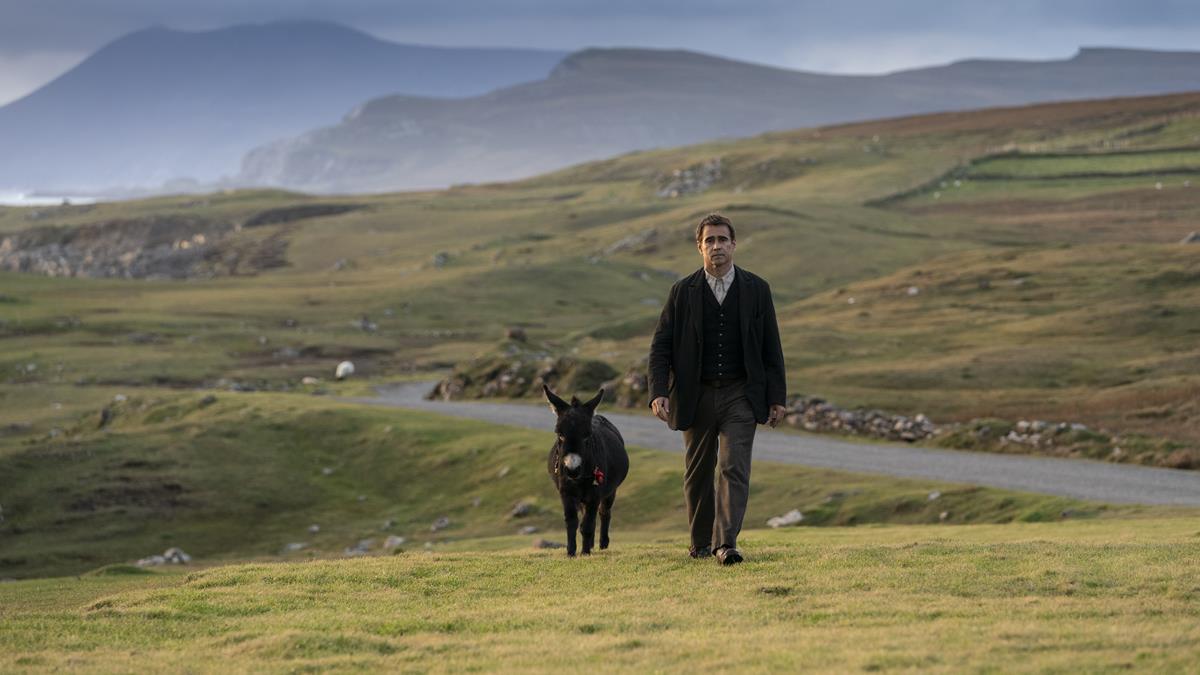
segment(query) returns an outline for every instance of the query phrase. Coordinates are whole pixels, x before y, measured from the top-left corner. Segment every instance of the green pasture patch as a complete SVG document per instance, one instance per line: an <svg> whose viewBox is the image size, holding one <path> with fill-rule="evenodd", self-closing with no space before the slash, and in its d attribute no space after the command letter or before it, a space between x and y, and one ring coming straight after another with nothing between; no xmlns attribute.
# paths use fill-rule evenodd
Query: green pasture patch
<svg viewBox="0 0 1200 675"><path fill-rule="evenodd" d="M973 163L966 174L968 178L983 179L1011 178L1020 179L1038 179L1143 175L1200 174L1200 147L1191 149L1133 152L1124 152L1048 155L1013 155L996 157Z"/></svg>
<svg viewBox="0 0 1200 675"><path fill-rule="evenodd" d="M870 282L852 284L779 308L781 330L794 390L821 395L844 407L862 405L909 414L924 412L937 423L995 416L1085 423L1115 430L1126 427L1198 447L1189 383L1200 385L1194 367L1200 355L1195 339L1200 333L1200 285L1192 283L1198 266L1187 247L1175 245L1129 245L1118 244L1050 248L1017 252L975 252L947 255ZM1117 399L1122 388L1138 385L1140 392L1156 389L1171 394L1156 401L1173 415L1130 419L1134 394L1127 405L1109 409L1098 402ZM1171 452L1163 445L1163 461Z"/></svg>
<svg viewBox="0 0 1200 675"><path fill-rule="evenodd" d="M24 581L1 585L0 666L7 670L70 668L121 670L134 666L174 670L286 670L309 669L560 671L583 662L618 671L697 669L876 671L1055 670L1186 672L1199 656L1193 606L1200 577L1190 561L1200 552L1193 520L1157 519L946 527L926 525L746 532L742 541L749 561L731 569L687 558L680 535L614 548L587 558L566 559L560 551L420 552L358 560L228 566L183 574Z"/></svg>
<svg viewBox="0 0 1200 675"><path fill-rule="evenodd" d="M1115 176L1111 177L1077 177L1046 179L1036 178L1017 178L998 180L951 179L915 194L902 202L905 207L926 207L945 204L1008 200L1021 201L1067 201L1130 191L1155 190L1157 184L1162 183L1162 191L1200 190L1200 178L1192 179L1190 186L1185 185L1186 178L1175 176Z"/></svg>
<svg viewBox="0 0 1200 675"><path fill-rule="evenodd" d="M0 545L0 576L30 577L76 573L109 564L130 562L178 546L205 564L230 559L335 557L369 538L368 550L378 554L387 535L406 536L409 548L512 534L530 524L555 541L561 538L562 509L545 471L545 457L553 442L553 418L548 412L546 432L533 432L406 411L353 406L298 394L179 393L160 390L132 393L123 401L111 402L107 425L99 427L100 411L87 412L55 434L0 442L0 494L4 495ZM1006 522L1063 513L1105 517L1142 512L1140 508L1091 505L1063 498L842 473L784 465L764 465L757 471L747 524L763 524L770 517L798 508L812 514L808 524L820 526L888 522ZM634 469L617 502L613 537L633 531L675 531L682 526L682 460L677 455L633 448ZM519 501L529 504L530 515L515 518L510 512ZM432 527L443 516L449 525Z"/></svg>

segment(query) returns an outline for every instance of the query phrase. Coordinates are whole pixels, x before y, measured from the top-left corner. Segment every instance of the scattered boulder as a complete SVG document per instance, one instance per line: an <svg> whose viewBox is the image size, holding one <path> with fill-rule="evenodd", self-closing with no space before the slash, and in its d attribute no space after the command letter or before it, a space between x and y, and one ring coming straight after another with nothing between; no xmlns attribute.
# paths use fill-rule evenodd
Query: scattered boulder
<svg viewBox="0 0 1200 675"><path fill-rule="evenodd" d="M527 342L527 334L524 328L513 326L507 328L505 332L505 338L508 340L512 340L520 342Z"/></svg>
<svg viewBox="0 0 1200 675"><path fill-rule="evenodd" d="M374 539L369 538L358 541L354 546L345 548L343 553L347 556L359 556L367 554L373 547L375 542Z"/></svg>
<svg viewBox="0 0 1200 675"><path fill-rule="evenodd" d="M395 535L390 535L384 540L383 548L387 550L391 550L401 547L406 541L406 537Z"/></svg>
<svg viewBox="0 0 1200 675"><path fill-rule="evenodd" d="M535 526L531 525L527 525L520 528L519 534L524 535L529 535L538 532L539 528Z"/></svg>
<svg viewBox="0 0 1200 675"><path fill-rule="evenodd" d="M655 251L658 246L659 234L657 229L649 228L625 236L601 250L601 256L610 256L621 252L642 253L650 253Z"/></svg>
<svg viewBox="0 0 1200 675"><path fill-rule="evenodd" d="M664 176L657 190L657 196L661 198L675 198L691 194L697 194L707 190L722 177L722 159L718 157L701 163L691 165L682 169L676 169L668 176Z"/></svg>
<svg viewBox="0 0 1200 675"><path fill-rule="evenodd" d="M565 544L548 540L543 538L540 538L533 541L533 548L538 549L555 549L564 548Z"/></svg>
<svg viewBox="0 0 1200 675"><path fill-rule="evenodd" d="M519 518L527 516L533 513L536 507L531 503L527 501L519 501L513 508L509 514L511 518Z"/></svg>
<svg viewBox="0 0 1200 675"><path fill-rule="evenodd" d="M617 378L605 383L606 398L619 406L632 408L648 405L648 379L647 375L648 357L644 357L636 363L630 366L622 375Z"/></svg>
<svg viewBox="0 0 1200 675"><path fill-rule="evenodd" d="M300 356L300 351L292 347L284 347L272 353L272 358L279 360L294 360Z"/></svg>
<svg viewBox="0 0 1200 675"><path fill-rule="evenodd" d="M174 547L167 549L162 555L154 555L138 560L135 564L139 567L156 566L168 564L186 564L191 562L192 557L178 547Z"/></svg>
<svg viewBox="0 0 1200 675"><path fill-rule="evenodd" d="M293 542L286 544L283 548L283 553L289 553L296 552L307 548L308 544L305 542Z"/></svg>
<svg viewBox="0 0 1200 675"><path fill-rule="evenodd" d="M439 382L425 397L431 400L457 400L475 398L500 397L513 398L542 396L541 387L546 384L561 392L583 392L594 393L598 388L618 375L617 371L603 361L577 358L573 356L553 356L548 349L538 349L525 342L509 340L501 345L501 349L459 365L449 377Z"/></svg>
<svg viewBox="0 0 1200 675"><path fill-rule="evenodd" d="M937 433L938 429L923 413L912 417L890 414L877 410L848 410L837 407L821 398L801 395L793 398L786 408L785 423L790 426L814 432L840 432L886 439L913 442L927 438Z"/></svg>
<svg viewBox="0 0 1200 675"><path fill-rule="evenodd" d="M429 531L436 532L442 530L450 526L451 522L448 517L443 516L436 519L432 524Z"/></svg>
<svg viewBox="0 0 1200 675"><path fill-rule="evenodd" d="M354 364L349 361L342 361L337 366L335 370L335 379L342 380L354 374L355 370Z"/></svg>
<svg viewBox="0 0 1200 675"><path fill-rule="evenodd" d="M798 524L803 521L804 516L801 511L794 509L785 514L768 519L767 524L773 528L777 528L794 525Z"/></svg>
<svg viewBox="0 0 1200 675"><path fill-rule="evenodd" d="M1181 239L1179 243L1184 244L1200 244L1200 232L1196 231L1191 231L1188 235Z"/></svg>
<svg viewBox="0 0 1200 675"><path fill-rule="evenodd" d="M163 555L167 562L173 564L185 564L190 563L192 559L191 556L178 547L173 547L166 550Z"/></svg>

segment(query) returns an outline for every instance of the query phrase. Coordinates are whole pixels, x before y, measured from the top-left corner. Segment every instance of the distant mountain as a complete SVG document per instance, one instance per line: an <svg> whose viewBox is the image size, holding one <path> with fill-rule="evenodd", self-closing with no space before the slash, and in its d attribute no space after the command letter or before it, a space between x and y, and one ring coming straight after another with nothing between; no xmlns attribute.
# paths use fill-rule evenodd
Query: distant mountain
<svg viewBox="0 0 1200 675"><path fill-rule="evenodd" d="M567 53L521 49L443 48L394 44L339 25L319 22L283 22L198 32L153 28L133 33L106 46L72 70L24 98L0 108L1 187L51 189L95 189L125 185L153 185L184 176L206 181L237 173L243 153L258 144L333 123L364 100L397 92L437 97L471 96L520 82L542 79Z"/></svg>
<svg viewBox="0 0 1200 675"><path fill-rule="evenodd" d="M1200 53L1084 48L1073 58L1057 61L972 60L878 76L842 76L800 72L745 63L692 52L633 49L589 49L569 55L543 80L517 85L465 100L441 100L412 96L388 96L365 103L339 124L259 147L245 157L239 182L317 191L374 191L520 178L579 162L626 152L785 129L921 113L1050 101L1168 93L1200 89Z"/></svg>

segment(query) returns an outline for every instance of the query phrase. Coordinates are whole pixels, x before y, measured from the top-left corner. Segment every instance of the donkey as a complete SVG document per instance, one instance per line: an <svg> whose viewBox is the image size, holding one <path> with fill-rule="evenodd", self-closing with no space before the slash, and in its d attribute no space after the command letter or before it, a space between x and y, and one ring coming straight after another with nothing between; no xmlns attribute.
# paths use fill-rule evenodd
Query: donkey
<svg viewBox="0 0 1200 675"><path fill-rule="evenodd" d="M548 456L548 471L561 497L567 533L567 556L576 556L576 531L580 525L578 513L582 508L582 555L589 555L593 547L596 515L601 519L600 550L609 546L609 526L617 489L628 474L629 462L623 439L616 427L604 417L593 413L605 394L603 388L589 401L582 403L574 396L569 404L557 396L547 386L543 385L545 395L557 417L556 429L557 439Z"/></svg>

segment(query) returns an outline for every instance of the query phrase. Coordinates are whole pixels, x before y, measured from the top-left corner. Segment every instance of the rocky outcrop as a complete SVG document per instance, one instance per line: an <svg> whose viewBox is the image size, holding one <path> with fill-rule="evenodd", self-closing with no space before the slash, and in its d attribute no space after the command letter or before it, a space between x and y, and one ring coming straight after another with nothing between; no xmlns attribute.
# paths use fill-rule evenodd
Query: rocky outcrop
<svg viewBox="0 0 1200 675"><path fill-rule="evenodd" d="M449 377L437 383L426 398L446 400L499 397L515 398L543 396L541 388L544 383L564 395L580 392L593 392L617 375L617 371L605 362L553 354L549 350L533 348L525 342L507 341L497 353L486 354L458 367Z"/></svg>
<svg viewBox="0 0 1200 675"><path fill-rule="evenodd" d="M192 557L181 549L176 547L168 548L162 555L153 555L138 560L135 564L138 567L144 567L174 564L187 564L191 562Z"/></svg>
<svg viewBox="0 0 1200 675"><path fill-rule="evenodd" d="M938 429L923 413L912 417L890 414L877 410L850 410L839 408L821 398L801 395L791 399L785 421L789 426L815 432L840 432L889 440L913 442L927 438L937 433Z"/></svg>
<svg viewBox="0 0 1200 675"><path fill-rule="evenodd" d="M657 195L662 198L674 198L687 195L701 193L707 190L722 177L722 161L720 157L708 161L692 165L682 169L676 169L668 176L664 177L657 191Z"/></svg>
<svg viewBox="0 0 1200 675"><path fill-rule="evenodd" d="M29 229L0 238L0 270L66 277L102 277L175 279L249 274L287 265L286 252L288 242L281 229L261 238L235 236L242 228L232 221L214 221L188 216L151 216L146 218L113 220L79 226L43 226Z"/></svg>
<svg viewBox="0 0 1200 675"><path fill-rule="evenodd" d="M621 375L605 384L606 399L619 406L628 408L639 407L648 405L648 383L647 370L648 358L643 357L640 362L630 367Z"/></svg>

